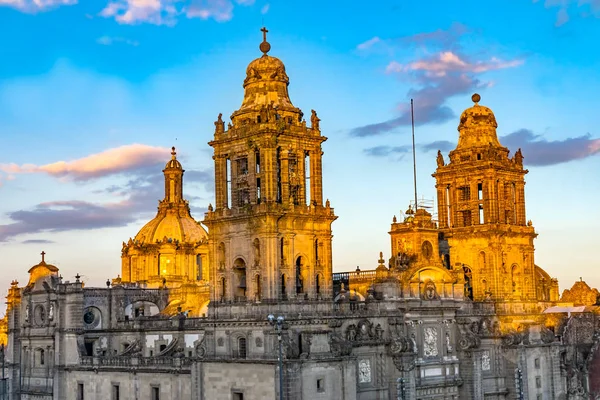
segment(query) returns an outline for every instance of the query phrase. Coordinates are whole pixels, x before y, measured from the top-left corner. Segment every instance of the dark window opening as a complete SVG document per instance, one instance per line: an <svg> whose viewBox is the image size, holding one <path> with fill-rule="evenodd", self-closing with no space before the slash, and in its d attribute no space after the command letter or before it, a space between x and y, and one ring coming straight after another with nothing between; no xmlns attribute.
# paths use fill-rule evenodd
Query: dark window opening
<svg viewBox="0 0 600 400"><path fill-rule="evenodd" d="M463 226L468 226L472 225L471 212L470 210L464 210L466 211L462 211L462 218Z"/></svg>
<svg viewBox="0 0 600 400"><path fill-rule="evenodd" d="M248 159L247 157L243 157L237 160L237 169L238 175L247 175L248 173Z"/></svg>
<svg viewBox="0 0 600 400"><path fill-rule="evenodd" d="M242 337L238 338L238 355L237 353L238 358L240 358L245 359L247 355L247 349L246 342L246 338Z"/></svg>
<svg viewBox="0 0 600 400"><path fill-rule="evenodd" d="M482 200L483 198L483 185L482 183L478 183L478 200Z"/></svg>
<svg viewBox="0 0 600 400"><path fill-rule="evenodd" d="M152 396L152 400L160 400L160 388L158 387L152 387L151 390Z"/></svg>
<svg viewBox="0 0 600 400"><path fill-rule="evenodd" d="M250 192L248 188L242 188L238 190L238 199L237 203L238 207L242 207L246 205L250 204Z"/></svg>
<svg viewBox="0 0 600 400"><path fill-rule="evenodd" d="M45 365L45 351L42 349L40 349L39 352L39 361L40 365Z"/></svg>
<svg viewBox="0 0 600 400"><path fill-rule="evenodd" d="M304 292L302 273L302 269L303 265L302 257L301 256L297 258L296 263L296 294L300 294Z"/></svg>
<svg viewBox="0 0 600 400"><path fill-rule="evenodd" d="M197 256L196 254L196 260L197 276L197 280L199 281L203 279L203 272L202 255L198 254Z"/></svg>
<svg viewBox="0 0 600 400"><path fill-rule="evenodd" d="M161 344L159 348L159 351L162 352L166 349L167 345L165 344Z"/></svg>
<svg viewBox="0 0 600 400"><path fill-rule="evenodd" d="M232 400L244 400L244 394L241 392L233 392L232 395Z"/></svg>
<svg viewBox="0 0 600 400"><path fill-rule="evenodd" d="M484 209L482 204L479 204L479 224L484 224Z"/></svg>
<svg viewBox="0 0 600 400"><path fill-rule="evenodd" d="M285 284L286 278L285 274L282 274L281 277L281 299L283 299L283 300L287 299L286 286L286 282Z"/></svg>
<svg viewBox="0 0 600 400"><path fill-rule="evenodd" d="M255 173L257 173L257 174L261 172L260 165L261 160L260 155L260 151L258 150L256 151L255 152Z"/></svg>
<svg viewBox="0 0 600 400"><path fill-rule="evenodd" d="M120 400L120 389L119 385L113 385L112 388L112 400Z"/></svg>
<svg viewBox="0 0 600 400"><path fill-rule="evenodd" d="M84 384L82 383L78 383L77 390L77 400L84 400Z"/></svg>
<svg viewBox="0 0 600 400"><path fill-rule="evenodd" d="M261 115L257 116L257 123L261 123L261 116L259 116Z"/></svg>
<svg viewBox="0 0 600 400"><path fill-rule="evenodd" d="M481 160L481 153L477 153L477 160Z"/></svg>
<svg viewBox="0 0 600 400"><path fill-rule="evenodd" d="M471 199L470 192L470 187L468 186L458 187L459 195L459 200L462 201L467 201Z"/></svg>
<svg viewBox="0 0 600 400"><path fill-rule="evenodd" d="M319 378L321 379L317 379L316 384L317 392L321 393L324 392L325 392L325 383L323 378Z"/></svg>
<svg viewBox="0 0 600 400"><path fill-rule="evenodd" d="M320 293L320 286L321 284L320 279L321 281L320 275L317 274L316 276L315 285L316 294L319 295Z"/></svg>

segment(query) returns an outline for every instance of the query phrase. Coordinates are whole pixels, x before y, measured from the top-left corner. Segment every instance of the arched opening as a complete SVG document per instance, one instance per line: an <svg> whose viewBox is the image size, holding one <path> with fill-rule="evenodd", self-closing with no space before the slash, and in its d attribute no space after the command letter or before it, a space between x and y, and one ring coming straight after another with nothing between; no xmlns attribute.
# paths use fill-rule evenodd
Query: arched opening
<svg viewBox="0 0 600 400"><path fill-rule="evenodd" d="M246 301L246 290L247 286L246 277L246 264L244 260L240 258L237 258L234 263L234 267L233 270L235 278L234 288L235 292L235 301Z"/></svg>
<svg viewBox="0 0 600 400"><path fill-rule="evenodd" d="M304 266L303 263L303 258L302 256L298 256L296 260L296 277L295 282L296 290L296 294L300 294L304 293L304 281L302 275L302 270Z"/></svg>
<svg viewBox="0 0 600 400"><path fill-rule="evenodd" d="M314 249L316 265L320 264L319 263L319 241L317 238L314 243Z"/></svg>
<svg viewBox="0 0 600 400"><path fill-rule="evenodd" d="M465 279L464 288L464 295L470 299L473 300L473 292L472 279L473 279L472 275L472 271L470 267L466 265L463 265L464 281Z"/></svg>

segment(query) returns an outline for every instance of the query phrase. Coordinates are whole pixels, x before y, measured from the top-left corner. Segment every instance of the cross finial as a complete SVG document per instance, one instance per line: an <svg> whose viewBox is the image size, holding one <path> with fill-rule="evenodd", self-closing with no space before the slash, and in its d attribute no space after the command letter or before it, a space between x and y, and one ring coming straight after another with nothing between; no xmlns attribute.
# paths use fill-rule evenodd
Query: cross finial
<svg viewBox="0 0 600 400"><path fill-rule="evenodd" d="M267 41L266 36L267 32L268 34L268 29L267 31L266 27L263 27L261 30L262 33L263 31L263 41L265 42Z"/></svg>
<svg viewBox="0 0 600 400"><path fill-rule="evenodd" d="M42 262L45 262L45 253L46 255L45 251L42 251L41 254L42 258Z"/></svg>
<svg viewBox="0 0 600 400"><path fill-rule="evenodd" d="M268 31L264 26L261 30L261 31L263 34L263 41L260 45L259 48L263 53L265 55L269 52L270 48L270 44L267 41L266 35Z"/></svg>

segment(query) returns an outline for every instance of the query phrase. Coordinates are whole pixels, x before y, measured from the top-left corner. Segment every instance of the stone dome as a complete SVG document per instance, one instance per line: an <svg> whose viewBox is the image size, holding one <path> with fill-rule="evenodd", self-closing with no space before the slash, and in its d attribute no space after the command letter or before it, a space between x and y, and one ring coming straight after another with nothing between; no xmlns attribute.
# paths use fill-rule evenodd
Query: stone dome
<svg viewBox="0 0 600 400"><path fill-rule="evenodd" d="M157 241L162 242L166 238L167 242L194 243L207 239L207 232L191 215L188 202L183 197L183 177L184 171L181 164L176 157L175 147L172 147L171 158L167 163L163 171L165 178L165 198L159 202L158 211L156 217L143 226L134 239L134 244L155 244Z"/></svg>
<svg viewBox="0 0 600 400"><path fill-rule="evenodd" d="M295 107L290 100L288 91L289 79L283 62L279 59L267 54L270 49L270 45L266 40L266 29L263 28L263 41L260 45L260 49L263 53L262 56L250 62L246 69L246 77L243 82L244 96L241 107L232 114L231 118L234 124L240 120L247 118L251 115L252 117L262 109L269 108L300 114L302 112Z"/></svg>
<svg viewBox="0 0 600 400"><path fill-rule="evenodd" d="M478 146L501 146L496 133L497 123L493 111L489 108L478 104L481 98L479 94L473 94L472 99L475 104L472 107L465 109L461 115L458 130L460 134L457 149Z"/></svg>
<svg viewBox="0 0 600 400"><path fill-rule="evenodd" d="M176 155L175 147L172 147L172 153L171 151L172 158L166 163L165 168L166 169L177 169L181 170L183 169L181 163L177 160Z"/></svg>
<svg viewBox="0 0 600 400"><path fill-rule="evenodd" d="M135 237L134 242L137 244L152 244L167 238L167 241L176 241L182 243L193 243L201 241L207 238L207 232L199 223L192 218L190 214L179 215L175 212L161 213L142 227L142 228Z"/></svg>

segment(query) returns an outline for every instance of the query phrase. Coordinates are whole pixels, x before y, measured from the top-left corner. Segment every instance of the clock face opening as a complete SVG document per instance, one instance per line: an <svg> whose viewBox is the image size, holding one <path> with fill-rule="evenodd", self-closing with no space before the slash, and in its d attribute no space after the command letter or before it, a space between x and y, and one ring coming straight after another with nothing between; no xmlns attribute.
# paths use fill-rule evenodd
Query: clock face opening
<svg viewBox="0 0 600 400"><path fill-rule="evenodd" d="M429 260L432 257L433 253L433 247L430 241L424 241L422 245L422 254L425 258Z"/></svg>

